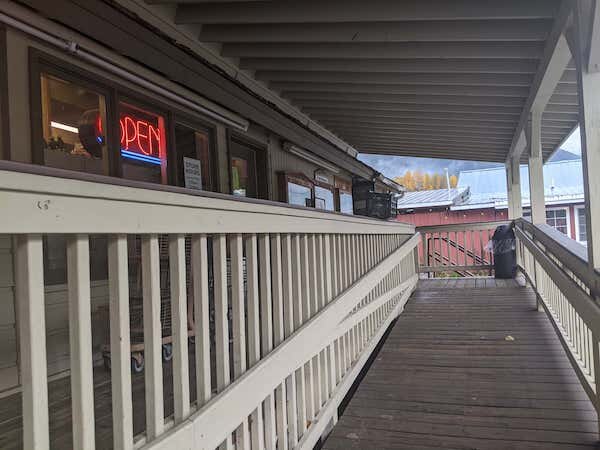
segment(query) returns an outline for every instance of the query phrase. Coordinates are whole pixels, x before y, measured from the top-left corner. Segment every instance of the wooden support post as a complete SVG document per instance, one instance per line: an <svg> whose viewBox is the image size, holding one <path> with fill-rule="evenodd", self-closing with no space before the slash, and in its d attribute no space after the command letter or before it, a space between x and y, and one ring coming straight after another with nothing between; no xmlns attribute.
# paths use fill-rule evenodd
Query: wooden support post
<svg viewBox="0 0 600 450"><path fill-rule="evenodd" d="M17 246L15 271L16 275L16 300L19 318L19 335L20 363L22 390L23 443L23 449L40 450L49 449L48 390L46 348L46 338L42 239L41 235L24 235L17 238Z"/></svg>
<svg viewBox="0 0 600 450"><path fill-rule="evenodd" d="M596 65L598 52L598 16L600 12L600 5L595 4L591 11L587 8L588 2L579 2L575 3L574 24L574 32L569 42L576 64L578 79L579 117L584 184L587 237L588 263L592 269L600 269L600 238L595 237L596 233L600 231L600 177L596 174L600 164L600 73ZM594 15L590 30L590 14Z"/></svg>
<svg viewBox="0 0 600 450"><path fill-rule="evenodd" d="M530 196L531 208L531 213L532 223L537 224L546 224L545 207L543 167L542 147L541 136L541 126L542 112L537 110L531 112L530 152L528 163L529 169Z"/></svg>
<svg viewBox="0 0 600 450"><path fill-rule="evenodd" d="M507 183L508 195L508 216L509 220L519 219L523 216L520 173L520 165L518 160L510 159L506 164Z"/></svg>

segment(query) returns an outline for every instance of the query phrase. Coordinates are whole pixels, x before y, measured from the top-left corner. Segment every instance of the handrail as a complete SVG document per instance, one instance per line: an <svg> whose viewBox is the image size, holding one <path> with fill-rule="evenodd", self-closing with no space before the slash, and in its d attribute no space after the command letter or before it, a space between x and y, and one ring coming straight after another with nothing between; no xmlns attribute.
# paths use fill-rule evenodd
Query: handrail
<svg viewBox="0 0 600 450"><path fill-rule="evenodd" d="M475 276L473 271L482 270L491 272L493 268L493 256L486 257L485 245L491 237L491 233L497 226L507 224L503 221L486 222L462 223L439 225L419 226L415 229L422 234L423 238L420 250L420 272L429 274L440 272L454 272L462 276Z"/></svg>
<svg viewBox="0 0 600 450"><path fill-rule="evenodd" d="M600 376L600 356L598 350L600 343L600 306L594 299L592 290L588 284L590 272L582 271L581 259L577 259L574 267L570 265L574 260L575 255L553 238L550 232L521 219L516 221L515 232L518 244L519 266L538 296L538 307L545 310L557 333L572 365L586 392L598 412L600 405L598 384ZM597 283L598 274L594 274L593 282Z"/></svg>
<svg viewBox="0 0 600 450"><path fill-rule="evenodd" d="M44 269L53 246L43 246L58 234L64 239L66 286L60 299L68 316L65 346L70 348L74 448L93 448L95 438L93 362L92 321L91 311L100 301L109 311L110 339L101 349L110 366L114 447L119 448L191 448L215 448L225 441L227 447L250 448L276 448L286 442L289 448L311 449L330 423L337 421L337 408L391 322L398 316L418 280L418 236L412 225L285 206L276 203L240 201L231 196L205 195L142 183L116 184L108 177L57 176L39 168L26 170L0 163L0 234L8 235L15 262L7 271L15 274L15 296L22 386L24 446L33 450L50 447L49 423ZM141 390L146 404L145 431L133 437L132 379L131 374L143 361L146 388ZM168 339L173 353L173 415L165 418L162 369L164 339ZM92 303L90 261L102 266L108 291ZM196 384L197 402L190 402L190 381ZM194 336L194 354L188 356L188 336ZM169 336L163 336L163 323L169 323ZM142 340L131 330L143 330Z"/></svg>
<svg viewBox="0 0 600 450"><path fill-rule="evenodd" d="M221 194L194 191L187 189L136 182L128 182L110 177L100 176L89 177L59 169L33 168L24 164L0 162L0 192L3 208L14 213L4 215L0 225L0 233L119 233L148 232L156 233L189 232L201 227L205 233L250 232L299 232L351 233L414 234L414 226L394 221L385 221L364 217L326 212L310 208L296 207L276 202L249 200L240 201L239 197ZM183 217L179 222L171 220L177 216ZM58 178L55 173L70 177ZM80 211L91 211L84 216Z"/></svg>
<svg viewBox="0 0 600 450"><path fill-rule="evenodd" d="M535 225L524 219L519 219L515 221L516 226L530 234L532 238L538 241L550 252L557 257L559 261L578 278L593 292L595 296L600 297L600 275L588 264L586 251L584 246L573 240L568 238L557 230L547 225Z"/></svg>
<svg viewBox="0 0 600 450"><path fill-rule="evenodd" d="M501 225L505 225L509 222L505 221L492 221L488 222L459 223L437 225L417 226L416 230L422 233L428 232L429 233L435 232L458 231L471 231L484 230L488 229L495 228Z"/></svg>

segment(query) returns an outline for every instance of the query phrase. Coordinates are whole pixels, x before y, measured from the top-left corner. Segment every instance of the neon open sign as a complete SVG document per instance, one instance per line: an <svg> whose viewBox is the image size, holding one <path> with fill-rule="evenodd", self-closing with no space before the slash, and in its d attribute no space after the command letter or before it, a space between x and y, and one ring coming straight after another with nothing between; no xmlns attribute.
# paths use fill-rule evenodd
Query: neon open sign
<svg viewBox="0 0 600 450"><path fill-rule="evenodd" d="M120 120L120 140L122 155L147 162L156 163L160 164L160 159L163 154L161 134L161 129L154 124L146 120L140 119L126 114L122 114Z"/></svg>

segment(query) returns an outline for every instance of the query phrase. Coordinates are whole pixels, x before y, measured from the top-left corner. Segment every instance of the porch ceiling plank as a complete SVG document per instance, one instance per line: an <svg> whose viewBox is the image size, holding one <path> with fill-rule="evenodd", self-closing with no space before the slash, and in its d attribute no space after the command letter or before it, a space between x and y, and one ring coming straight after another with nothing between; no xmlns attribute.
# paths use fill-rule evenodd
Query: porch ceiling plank
<svg viewBox="0 0 600 450"><path fill-rule="evenodd" d="M397 73L331 72L326 71L321 72L274 70L272 71L256 71L255 76L258 80L268 82L285 82L358 84L395 85L416 85L491 86L508 86L529 88L534 77L528 74L450 73L443 74L439 73Z"/></svg>
<svg viewBox="0 0 600 450"><path fill-rule="evenodd" d="M420 157L448 159L448 149L437 147L430 147L426 149L421 149L409 146L390 146L386 147L378 146L363 146L361 153L368 154ZM472 152L456 151L452 153L455 160L466 160L479 161L484 160L494 162L503 162L507 153L503 152L498 153L484 152L480 151Z"/></svg>
<svg viewBox="0 0 600 450"><path fill-rule="evenodd" d="M361 60L353 59L295 58L286 58L241 58L239 64L241 69L274 71L283 68L292 71L320 71L382 73L476 73L499 74L536 74L538 59L420 59L416 60L410 59L370 59L367 63Z"/></svg>
<svg viewBox="0 0 600 450"><path fill-rule="evenodd" d="M495 114L499 114L511 116L519 116L521 108L517 107L491 106L465 105L422 104L409 103L403 104L386 103L362 101L360 102L326 100L304 100L300 103L296 101L296 104L304 109L317 108L331 108L349 111L365 112L368 114L379 112L420 112L427 113L431 112L450 113L474 113L484 115Z"/></svg>
<svg viewBox="0 0 600 450"><path fill-rule="evenodd" d="M543 42L524 42L413 42L407 43L399 42L349 43L229 43L223 45L221 55L228 57L263 58L311 58L390 59L501 59L513 58L518 59L540 59L543 52Z"/></svg>
<svg viewBox="0 0 600 450"><path fill-rule="evenodd" d="M296 102L301 103L302 100L342 100L354 102L355 101L363 101L387 103L433 104L452 105L507 106L517 107L524 105L524 100L520 98L507 97L479 96L439 95L380 94L341 93L321 92L316 93L304 92L288 91L284 98L289 98ZM560 95L555 97L553 103L573 105L573 97Z"/></svg>
<svg viewBox="0 0 600 450"><path fill-rule="evenodd" d="M486 142L486 139L474 140L469 140L465 141L461 140L454 140L442 138L435 139L433 138L429 138L423 142L420 138L409 139L404 137L397 140L406 146L407 144L414 145L419 145L423 144L435 146L453 145L464 146L466 141L467 145L465 148L473 147L474 146L484 148L498 148L505 150L510 142L505 142L497 143L492 141ZM370 140L373 144L384 141ZM353 136L347 135L348 139L353 139Z"/></svg>
<svg viewBox="0 0 600 450"><path fill-rule="evenodd" d="M465 150L469 149L474 150L496 150L501 152L506 150L506 145L500 145L472 144L468 143L462 144L457 144L449 143L451 144L441 143L437 144L428 142L404 142L400 139L391 139L387 140L383 139L378 140L367 137L367 141L363 140L366 138L359 136L347 136L350 141L368 142L368 144L373 146L386 143L393 145L411 146L417 148L427 149L430 147L437 147L454 150Z"/></svg>
<svg viewBox="0 0 600 450"><path fill-rule="evenodd" d="M479 134L493 136L505 136L510 134L511 130L507 129L503 129L487 130L486 127L470 127L466 126L462 127L442 126L434 126L426 125L422 126L410 125L402 125L389 128L381 128L377 129L369 126L363 128L374 131L383 132L387 131L400 133L405 132L423 133L424 138L431 133L440 132L450 132L466 136ZM346 128L351 130L360 129L361 127L357 125L347 125ZM344 128L338 126L338 131Z"/></svg>
<svg viewBox="0 0 600 450"><path fill-rule="evenodd" d="M175 19L176 23L228 24L245 23L298 23L315 22L322 23L390 21L455 20L466 19L471 20L506 19L552 19L556 13L559 2L555 0L505 0L501 2L494 0L457 0L450 2L443 0L372 0L368 2L361 0L330 0L325 3L320 0L279 0L274 2L260 2L209 4L183 4L178 7Z"/></svg>
<svg viewBox="0 0 600 450"><path fill-rule="evenodd" d="M452 95L475 96L493 96L526 98L530 89L526 87L500 86L468 86L446 85L418 85L414 84L406 85L397 84L393 85L387 84L359 84L335 83L291 82L279 81L270 83L269 87L274 90L284 93L289 91L296 92L330 92L353 93L373 93L396 94L423 95Z"/></svg>
<svg viewBox="0 0 600 450"><path fill-rule="evenodd" d="M479 113L465 112L440 112L434 111L430 112L406 111L374 111L348 110L341 108L332 108L303 108L303 111L316 119L332 117L341 119L346 121L371 121L375 120L380 123L384 123L391 122L396 123L400 119L447 119L463 121L484 120L492 120L498 122L507 122L516 124L518 117L502 114L487 114L483 116ZM573 115L567 115L555 114L547 117L553 120L573 120Z"/></svg>
<svg viewBox="0 0 600 450"><path fill-rule="evenodd" d="M269 43L284 42L414 42L523 41L545 41L551 28L551 19L535 19L533 20L514 20L509 24L504 20L492 20L480 21L470 20L375 22L315 23L230 24L226 25L215 24L202 26L198 39L203 42L238 43L261 42Z"/></svg>
<svg viewBox="0 0 600 450"><path fill-rule="evenodd" d="M545 45L544 55L537 70L529 97L522 111L518 126L516 127L511 146L507 156L507 162L512 158L517 159L520 157L519 152L522 152L523 147L517 144L521 135L525 129L529 119L530 112L535 105L539 95L546 96L552 84L559 81L565 69L565 64L568 68L569 61L565 62L566 57L564 45L565 41L563 33L572 14L572 2L568 0L562 0L556 15L553 26ZM557 97L554 94L550 99L552 102L552 97ZM573 106L572 103L563 103ZM544 97L542 101L548 102Z"/></svg>
<svg viewBox="0 0 600 450"><path fill-rule="evenodd" d="M446 142L462 142L471 141L497 143L507 145L506 140L510 140L510 135L508 138L500 136L491 137L484 135L465 136L448 134L441 132L438 134L432 134L424 137L420 134L412 132L404 132L400 131L396 133L379 133L375 132L371 133L359 130L347 130L339 129L339 134L345 136L368 136L372 138L378 137L388 139L392 138L394 139L417 140L421 142L436 141L443 140Z"/></svg>
<svg viewBox="0 0 600 450"><path fill-rule="evenodd" d="M417 120L406 120L394 123L379 123L375 121L369 122L358 122L346 121L335 119L323 119L323 122L333 126L343 126L347 128L351 128L388 129L392 130L398 127L428 127L434 130L443 128L460 130L463 129L479 129L484 132L495 131L501 132L503 129L506 134L510 134L514 130L514 126L506 123L484 122L468 122L436 120L421 121ZM567 127L561 122L559 123L564 125L554 127L543 124L547 128L557 128L561 129Z"/></svg>

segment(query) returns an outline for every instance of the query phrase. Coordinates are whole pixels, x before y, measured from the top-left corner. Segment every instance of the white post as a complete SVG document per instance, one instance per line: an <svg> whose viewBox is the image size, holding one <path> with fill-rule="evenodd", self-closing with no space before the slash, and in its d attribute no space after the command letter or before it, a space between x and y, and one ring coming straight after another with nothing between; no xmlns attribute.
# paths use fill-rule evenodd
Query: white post
<svg viewBox="0 0 600 450"><path fill-rule="evenodd" d="M574 16L575 31L573 39L568 42L575 47L571 49L575 59L578 76L579 116L584 184L587 234L588 264L594 268L600 268L600 239L595 239L595 232L600 231L600 178L595 173L600 165L600 73L595 65L590 66L587 56L597 54L593 45L588 42L590 34L588 28L589 18L582 4L577 1ZM597 17L599 5L597 5L594 12Z"/></svg>
<svg viewBox="0 0 600 450"><path fill-rule="evenodd" d="M523 214L520 175L520 165L518 160L510 159L506 164L508 200L508 218L511 220L521 218Z"/></svg>
<svg viewBox="0 0 600 450"><path fill-rule="evenodd" d="M542 111L536 110L531 112L530 154L529 157L529 175L530 191L531 213L532 224L542 224L546 222L545 213L544 183L543 174L543 165L541 135L541 127Z"/></svg>

